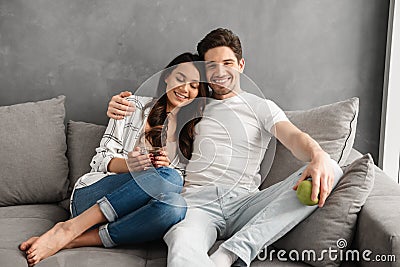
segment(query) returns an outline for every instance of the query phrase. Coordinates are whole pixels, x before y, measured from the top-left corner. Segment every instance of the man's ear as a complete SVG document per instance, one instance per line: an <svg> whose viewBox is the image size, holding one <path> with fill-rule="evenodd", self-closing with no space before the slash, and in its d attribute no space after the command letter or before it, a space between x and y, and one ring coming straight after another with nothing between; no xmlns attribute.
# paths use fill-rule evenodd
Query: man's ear
<svg viewBox="0 0 400 267"><path fill-rule="evenodd" d="M243 57L239 62L239 72L242 73L243 73L243 72L245 65L245 61Z"/></svg>

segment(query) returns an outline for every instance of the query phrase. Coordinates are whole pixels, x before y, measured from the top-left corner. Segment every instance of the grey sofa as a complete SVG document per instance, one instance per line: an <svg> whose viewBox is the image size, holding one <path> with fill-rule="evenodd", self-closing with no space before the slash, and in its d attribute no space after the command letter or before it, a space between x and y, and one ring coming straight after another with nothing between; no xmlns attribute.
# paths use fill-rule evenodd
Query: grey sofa
<svg viewBox="0 0 400 267"><path fill-rule="evenodd" d="M36 103L30 103L7 107L0 107L0 118L3 128L0 132L0 139L8 134L13 136L0 145L4 146L0 153L3 171L0 177L0 185L2 189L0 197L0 267L27 266L23 251L19 251L18 245L29 237L42 234L56 223L69 219L68 202L71 186L78 177L89 170L88 164L106 127L82 122L68 122L66 131L56 131L55 127L64 130L64 97ZM341 266L400 266L400 187L375 165L375 182L358 216L352 240L351 247L360 250L368 249L377 254L394 255L398 258L397 262L342 262ZM98 247L89 247L63 250L38 264L37 266L70 266L85 267L116 266L145 267L166 266L166 246L160 241L151 243L107 249ZM354 143L350 142L348 151L343 147L339 161L342 165L346 165L361 157L361 153L351 148ZM255 260L251 266L310 266L302 262L283 262L276 259L272 261ZM269 175L278 175L274 165L262 168L261 172L269 172L264 184L264 188L282 179L271 179ZM278 143L274 162L281 160L285 153ZM38 178L43 172L56 166L58 171L52 174L46 173L44 178ZM33 116L32 120L24 122L24 126L16 125L16 121ZM348 126L355 131L356 111ZM287 113L294 121L301 119L297 113ZM43 135L39 139L45 139L43 144L35 137L35 129ZM352 99L349 103L358 111L358 100ZM58 176L57 180L52 180L46 185L46 176ZM56 122L48 119L40 120L43 116L54 117ZM69 174L58 165L63 164L69 169ZM61 189L50 187L58 182ZM346 137L341 136L348 142L353 132ZM293 161L289 169L298 167ZM29 196L26 190L32 190L33 196ZM20 117L10 119L10 116L17 116L20 111ZM329 145L320 140L329 151ZM307 126L297 121L301 128ZM38 154L38 142L42 151ZM218 241L211 251L215 249L220 241ZM26 143L23 138L31 138ZM19 157L27 161L17 161ZM16 177L8 177L14 172ZM20 176L24 176L22 180L18 180ZM50 151L53 148L60 151ZM309 114L302 114L309 118ZM9 162L14 160L19 162Z"/></svg>

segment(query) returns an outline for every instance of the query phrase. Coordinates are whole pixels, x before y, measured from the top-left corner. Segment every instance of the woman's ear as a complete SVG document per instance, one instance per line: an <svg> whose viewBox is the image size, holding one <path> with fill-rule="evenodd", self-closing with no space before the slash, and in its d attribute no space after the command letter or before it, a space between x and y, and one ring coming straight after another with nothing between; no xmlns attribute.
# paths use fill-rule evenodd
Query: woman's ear
<svg viewBox="0 0 400 267"><path fill-rule="evenodd" d="M172 73L166 73L164 76L164 81L167 85L167 80L168 80L171 74Z"/></svg>

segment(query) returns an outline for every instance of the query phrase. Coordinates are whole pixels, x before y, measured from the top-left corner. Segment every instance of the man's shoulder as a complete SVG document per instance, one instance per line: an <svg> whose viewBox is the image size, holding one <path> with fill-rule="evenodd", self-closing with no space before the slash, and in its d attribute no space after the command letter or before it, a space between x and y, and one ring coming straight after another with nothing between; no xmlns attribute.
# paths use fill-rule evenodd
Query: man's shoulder
<svg viewBox="0 0 400 267"><path fill-rule="evenodd" d="M268 118L273 117L273 114L283 113L282 109L272 100L255 94L247 92L243 92L245 93L239 94L242 95L244 100L253 111L260 117L264 117Z"/></svg>
<svg viewBox="0 0 400 267"><path fill-rule="evenodd" d="M249 102L252 106L259 104L263 105L266 104L270 103L274 103L274 101L263 96L261 96L248 92L244 91L238 96L241 96L244 100Z"/></svg>

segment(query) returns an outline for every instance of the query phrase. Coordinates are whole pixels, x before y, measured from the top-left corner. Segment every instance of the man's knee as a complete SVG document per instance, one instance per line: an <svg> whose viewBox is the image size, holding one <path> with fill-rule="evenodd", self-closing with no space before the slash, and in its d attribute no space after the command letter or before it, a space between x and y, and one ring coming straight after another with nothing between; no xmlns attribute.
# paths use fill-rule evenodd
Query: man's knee
<svg viewBox="0 0 400 267"><path fill-rule="evenodd" d="M341 168L337 162L335 160L331 159L332 168L333 168L335 184L338 182L343 175L343 172Z"/></svg>
<svg viewBox="0 0 400 267"><path fill-rule="evenodd" d="M335 160L331 159L331 163L333 168L334 168L335 175L341 176L343 173L342 169L341 168L337 162Z"/></svg>
<svg viewBox="0 0 400 267"><path fill-rule="evenodd" d="M177 238L190 241L192 236L195 239L199 237L203 237L207 236L212 228L212 223L210 219L204 214L195 212L191 209L189 209L186 214L186 218L172 227L168 233Z"/></svg>

